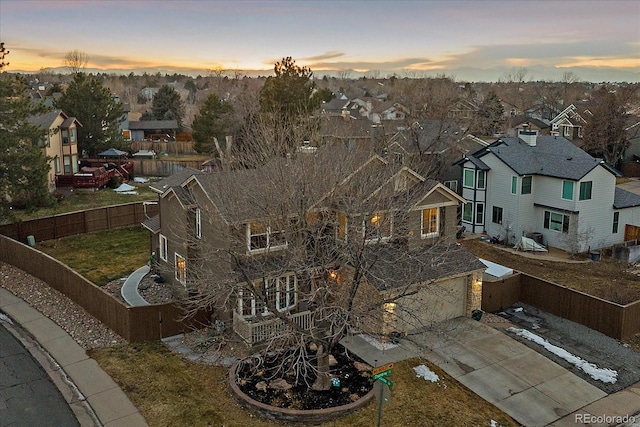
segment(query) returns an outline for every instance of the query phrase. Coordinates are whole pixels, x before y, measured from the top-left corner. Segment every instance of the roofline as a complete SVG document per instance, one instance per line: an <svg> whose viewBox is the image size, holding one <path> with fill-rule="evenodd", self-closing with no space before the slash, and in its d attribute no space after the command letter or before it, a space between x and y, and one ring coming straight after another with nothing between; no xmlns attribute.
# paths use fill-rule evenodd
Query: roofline
<svg viewBox="0 0 640 427"><path fill-rule="evenodd" d="M454 192L450 189L439 182L430 190L417 202L411 207L409 209L410 211L415 209L419 206L423 206L420 203L435 191L437 190L441 190L448 194L452 200L455 199L460 203L466 203L467 201L466 199Z"/></svg>

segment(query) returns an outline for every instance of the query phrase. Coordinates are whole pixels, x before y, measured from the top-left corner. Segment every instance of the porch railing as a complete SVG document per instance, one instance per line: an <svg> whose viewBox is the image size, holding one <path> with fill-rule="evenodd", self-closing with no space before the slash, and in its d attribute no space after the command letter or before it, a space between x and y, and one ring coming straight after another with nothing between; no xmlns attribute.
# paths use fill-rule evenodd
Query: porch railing
<svg viewBox="0 0 640 427"><path fill-rule="evenodd" d="M284 321L276 317L267 318L266 320L258 320L255 318L245 319L234 310L233 319L233 324L234 330L247 344L252 345L266 340L270 338L290 332L291 326ZM311 311L302 311L288 316L299 327L306 330L310 329L311 325Z"/></svg>

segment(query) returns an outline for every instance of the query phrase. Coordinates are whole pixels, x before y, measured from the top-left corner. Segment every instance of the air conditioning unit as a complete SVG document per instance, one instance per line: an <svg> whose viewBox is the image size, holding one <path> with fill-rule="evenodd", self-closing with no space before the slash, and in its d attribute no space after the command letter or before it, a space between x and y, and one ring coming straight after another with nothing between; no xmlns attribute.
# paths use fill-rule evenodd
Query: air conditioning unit
<svg viewBox="0 0 640 427"><path fill-rule="evenodd" d="M538 232L533 232L535 233L530 233L527 237L531 238L532 239L537 243L543 246L544 246L544 238L543 234Z"/></svg>

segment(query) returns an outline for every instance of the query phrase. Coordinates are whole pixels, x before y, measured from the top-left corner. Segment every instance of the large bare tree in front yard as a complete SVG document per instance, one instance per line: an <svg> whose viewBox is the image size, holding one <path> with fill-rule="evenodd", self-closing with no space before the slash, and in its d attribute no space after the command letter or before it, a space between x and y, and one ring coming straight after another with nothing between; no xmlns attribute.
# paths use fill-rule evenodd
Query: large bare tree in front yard
<svg viewBox="0 0 640 427"><path fill-rule="evenodd" d="M182 302L192 310L207 309L214 311L248 341L261 343L262 354L288 349L289 355L281 360L282 373L295 373L295 381L302 381L308 372L314 372L315 381L307 386L317 390L327 390L331 384L329 355L343 338L356 331L367 332L381 338L392 332L411 332L427 326L441 315L437 306L461 299L437 281L443 277L478 270L477 260L453 241L447 233L455 229L455 201L450 216L444 211L445 198L438 193L439 206L425 210L418 209L430 190L449 192L435 182L423 178L404 167L364 151L339 146L325 146L312 154L292 151L288 156L266 158L264 150L256 150L256 159L245 149L241 164L258 165L250 169L239 169L197 176L175 193L182 201L179 209L188 219L186 228L174 222L172 234L184 236L189 265ZM192 229L195 223L201 224L201 229Z"/></svg>

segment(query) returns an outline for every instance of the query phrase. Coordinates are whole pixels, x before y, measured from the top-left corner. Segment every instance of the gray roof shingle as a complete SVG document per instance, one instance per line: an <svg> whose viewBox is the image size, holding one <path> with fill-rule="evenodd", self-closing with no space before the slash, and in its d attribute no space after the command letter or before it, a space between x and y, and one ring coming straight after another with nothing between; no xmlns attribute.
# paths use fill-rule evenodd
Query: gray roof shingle
<svg viewBox="0 0 640 427"><path fill-rule="evenodd" d="M460 245L440 244L423 248L414 252L407 252L405 248L400 245L388 244L370 246L364 254L365 262L368 266L366 275L369 282L380 291L384 291L415 283L420 283L468 273L487 268L473 254Z"/></svg>
<svg viewBox="0 0 640 427"><path fill-rule="evenodd" d="M597 166L605 164L602 160L593 157L576 146L570 141L562 137L552 136L538 136L534 147L517 138L502 138L486 148L474 153L473 157L479 159L491 152L519 175L541 175L578 181Z"/></svg>
<svg viewBox="0 0 640 427"><path fill-rule="evenodd" d="M613 205L614 209L620 209L633 207L640 206L640 195L636 194L620 188L616 187L615 190L614 201Z"/></svg>

